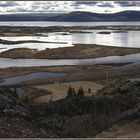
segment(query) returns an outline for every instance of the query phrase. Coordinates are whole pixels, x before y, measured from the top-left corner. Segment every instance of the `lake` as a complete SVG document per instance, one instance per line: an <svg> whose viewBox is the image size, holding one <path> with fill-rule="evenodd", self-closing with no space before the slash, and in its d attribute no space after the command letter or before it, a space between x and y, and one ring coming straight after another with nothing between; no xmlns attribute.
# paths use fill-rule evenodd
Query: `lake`
<svg viewBox="0 0 140 140"><path fill-rule="evenodd" d="M57 22L41 21L25 21L27 22L20 21L22 22L16 21L18 22L12 21L14 22L10 21L10 22L8 21L6 22L0 22L0 26L37 26L41 27L56 26L95 26L110 25L140 25L140 24L139 20L138 22L124 22L120 21L116 22Z"/></svg>
<svg viewBox="0 0 140 140"><path fill-rule="evenodd" d="M64 32L44 33L37 33L40 34L44 35L42 36L17 36L19 37L11 36L13 37L7 36L5 37L1 36L0 39L13 41L28 40L35 40L40 41L53 42L51 43L29 43L10 45L6 45L0 44L0 52L15 48L29 48L34 49L43 50L47 48L69 47L72 47L74 43L75 44L95 44L113 46L123 47L127 47L140 48L139 43L140 31L132 31L115 33L107 34L98 34L99 31L102 31L100 30L85 30L88 31L92 32L90 33L68 33L64 34ZM117 25L125 25L123 26L130 25L140 25L140 22L49 22L45 21L39 22L36 21L32 22L0 22L0 26L38 26L42 27L55 26L98 26ZM109 31L111 30L101 30L103 31ZM56 42L56 43L52 43L54 42Z"/></svg>
<svg viewBox="0 0 140 140"><path fill-rule="evenodd" d="M67 31L65 36L64 33L65 32L46 33L46 34L44 33L45 36L12 36L0 37L0 39L12 41L32 40L51 42L53 43L29 43L19 44L10 45L0 44L0 52L2 52L10 49L19 48L29 48L33 49L44 50L47 48L69 47L72 47L74 43L75 44L94 44L111 46L126 47L138 48L140 47L139 43L140 43L139 39L140 35L140 31L134 31L122 32L107 34L99 34L98 32L102 31L100 30L84 30L91 33L67 33ZM110 30L101 30L104 31L112 31ZM54 43L52 42L56 42Z"/></svg>

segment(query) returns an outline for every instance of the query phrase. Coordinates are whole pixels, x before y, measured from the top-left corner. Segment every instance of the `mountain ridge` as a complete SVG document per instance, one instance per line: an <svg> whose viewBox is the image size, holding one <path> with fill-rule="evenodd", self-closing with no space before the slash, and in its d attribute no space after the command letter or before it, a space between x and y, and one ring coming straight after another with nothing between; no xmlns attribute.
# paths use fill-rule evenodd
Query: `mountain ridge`
<svg viewBox="0 0 140 140"><path fill-rule="evenodd" d="M24 14L10 14L0 15L0 21L51 21L74 22L85 22L102 21L140 21L140 11L123 11L115 13L95 13L91 12L75 11L77 12L63 13L65 14L55 13L32 13Z"/></svg>
<svg viewBox="0 0 140 140"><path fill-rule="evenodd" d="M84 12L72 12L67 14L63 14L62 16L62 14L51 18L50 19L54 21L74 21L72 22L81 21L140 21L140 11L121 11L123 12L111 13L113 14L100 13Z"/></svg>

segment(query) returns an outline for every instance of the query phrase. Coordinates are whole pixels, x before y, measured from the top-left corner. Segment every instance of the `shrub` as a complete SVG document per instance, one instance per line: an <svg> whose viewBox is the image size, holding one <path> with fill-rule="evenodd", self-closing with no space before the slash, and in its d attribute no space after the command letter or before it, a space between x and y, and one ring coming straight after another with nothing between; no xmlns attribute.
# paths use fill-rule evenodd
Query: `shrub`
<svg viewBox="0 0 140 140"><path fill-rule="evenodd" d="M85 93L84 92L83 88L81 86L78 90L77 96L84 96Z"/></svg>

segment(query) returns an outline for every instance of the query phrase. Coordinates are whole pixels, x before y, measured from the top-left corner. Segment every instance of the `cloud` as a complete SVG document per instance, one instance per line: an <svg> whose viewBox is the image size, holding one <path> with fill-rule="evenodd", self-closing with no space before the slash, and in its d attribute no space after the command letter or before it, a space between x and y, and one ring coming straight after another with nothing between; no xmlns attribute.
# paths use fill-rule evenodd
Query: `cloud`
<svg viewBox="0 0 140 140"><path fill-rule="evenodd" d="M129 7L138 6L136 7L140 6L140 2L138 1L117 1L119 2L114 2L117 4L122 7Z"/></svg>
<svg viewBox="0 0 140 140"><path fill-rule="evenodd" d="M98 2L97 6L99 7L103 7L112 8L114 7L113 2Z"/></svg>
<svg viewBox="0 0 140 140"><path fill-rule="evenodd" d="M16 6L18 4L16 2L12 1L4 1L0 2L0 7L7 7Z"/></svg>
<svg viewBox="0 0 140 140"><path fill-rule="evenodd" d="M79 5L83 4L88 5L95 5L99 2L95 1L76 1L76 6L78 4Z"/></svg>
<svg viewBox="0 0 140 140"><path fill-rule="evenodd" d="M78 11L82 11L99 12L108 12L106 13L112 12L116 12L124 10L139 10L140 4L140 2L138 1L0 1L0 13L6 13L10 12L11 13L30 12L65 12Z"/></svg>

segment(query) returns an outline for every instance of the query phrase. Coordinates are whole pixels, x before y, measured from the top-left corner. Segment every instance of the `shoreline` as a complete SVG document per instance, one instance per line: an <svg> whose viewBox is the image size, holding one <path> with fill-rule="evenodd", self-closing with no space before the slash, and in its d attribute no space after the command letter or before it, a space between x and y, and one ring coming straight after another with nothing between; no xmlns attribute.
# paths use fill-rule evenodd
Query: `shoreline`
<svg viewBox="0 0 140 140"><path fill-rule="evenodd" d="M13 41L0 39L0 44L7 45L15 45L27 43L45 43L43 44L48 43L61 44L68 44L65 42L53 42L45 41L31 40L27 40L17 41Z"/></svg>
<svg viewBox="0 0 140 140"><path fill-rule="evenodd" d="M13 35L17 36L22 35L28 36L29 35L37 35L38 37L38 33L44 33L61 32L69 32L73 30L79 31L80 30L88 30L92 29L107 30L119 30L128 31L132 30L136 31L140 31L140 26L138 25L125 25L127 26L123 25L102 25L100 26L50 26L46 27L34 26L0 26L0 36L12 35L13 37Z"/></svg>

